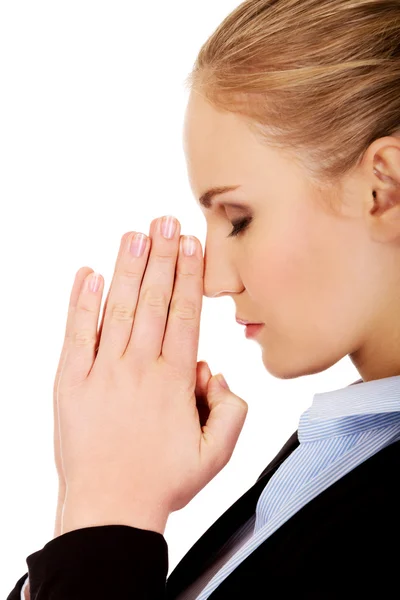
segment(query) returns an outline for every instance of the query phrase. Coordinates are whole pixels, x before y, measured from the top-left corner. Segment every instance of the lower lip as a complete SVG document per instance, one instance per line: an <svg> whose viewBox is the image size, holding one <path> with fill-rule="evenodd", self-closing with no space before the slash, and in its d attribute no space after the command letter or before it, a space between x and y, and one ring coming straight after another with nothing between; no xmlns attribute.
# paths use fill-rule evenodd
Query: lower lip
<svg viewBox="0 0 400 600"><path fill-rule="evenodd" d="M250 324L245 327L245 332L246 338L250 338L255 337L264 326L264 324Z"/></svg>

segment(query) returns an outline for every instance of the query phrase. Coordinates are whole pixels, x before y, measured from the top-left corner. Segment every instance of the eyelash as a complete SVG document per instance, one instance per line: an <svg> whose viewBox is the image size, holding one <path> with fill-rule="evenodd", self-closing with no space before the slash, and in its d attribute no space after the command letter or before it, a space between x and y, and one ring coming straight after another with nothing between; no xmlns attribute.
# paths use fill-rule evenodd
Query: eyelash
<svg viewBox="0 0 400 600"><path fill-rule="evenodd" d="M243 233L244 231L248 226L252 220L252 218L246 218L239 221L233 222L232 225L234 226L231 232L227 237L234 237L239 235Z"/></svg>

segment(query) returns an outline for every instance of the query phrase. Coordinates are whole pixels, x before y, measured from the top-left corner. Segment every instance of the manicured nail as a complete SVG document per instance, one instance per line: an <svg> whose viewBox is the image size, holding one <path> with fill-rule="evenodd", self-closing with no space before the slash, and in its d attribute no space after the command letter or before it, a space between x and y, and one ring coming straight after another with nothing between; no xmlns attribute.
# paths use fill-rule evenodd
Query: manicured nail
<svg viewBox="0 0 400 600"><path fill-rule="evenodd" d="M225 379L222 374L218 374L217 377L218 382L225 388L228 389L230 389Z"/></svg>
<svg viewBox="0 0 400 600"><path fill-rule="evenodd" d="M163 236L168 239L172 239L173 238L176 231L177 226L177 222L174 216L166 216L162 218L161 227L161 231Z"/></svg>
<svg viewBox="0 0 400 600"><path fill-rule="evenodd" d="M131 241L130 250L133 256L137 257L141 257L143 254L145 250L147 241L147 236L142 233L135 233Z"/></svg>
<svg viewBox="0 0 400 600"><path fill-rule="evenodd" d="M86 283L86 289L91 291L91 292L95 293L99 290L101 282L100 278L100 274L94 272L87 278Z"/></svg>
<svg viewBox="0 0 400 600"><path fill-rule="evenodd" d="M192 256L194 255L196 250L196 246L194 238L191 236L183 236L182 239L183 252L185 256Z"/></svg>

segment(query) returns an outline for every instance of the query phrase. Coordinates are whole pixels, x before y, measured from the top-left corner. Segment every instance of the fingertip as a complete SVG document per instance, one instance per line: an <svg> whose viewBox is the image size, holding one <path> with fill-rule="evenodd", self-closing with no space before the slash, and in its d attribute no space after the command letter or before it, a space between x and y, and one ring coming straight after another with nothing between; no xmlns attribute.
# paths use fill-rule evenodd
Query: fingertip
<svg viewBox="0 0 400 600"><path fill-rule="evenodd" d="M79 269L76 274L76 278L84 280L89 274L93 272L93 269L87 266L84 266Z"/></svg>

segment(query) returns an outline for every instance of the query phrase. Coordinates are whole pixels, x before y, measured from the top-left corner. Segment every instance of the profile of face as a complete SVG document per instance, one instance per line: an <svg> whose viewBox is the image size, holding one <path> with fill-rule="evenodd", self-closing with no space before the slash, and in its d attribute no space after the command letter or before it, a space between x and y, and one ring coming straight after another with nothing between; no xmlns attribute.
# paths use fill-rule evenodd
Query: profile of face
<svg viewBox="0 0 400 600"><path fill-rule="evenodd" d="M228 295L233 298L238 317L253 323L265 323L254 340L261 345L263 365L275 378L288 379L324 371L347 355L359 356L360 362L367 359L369 339L373 343L375 329L383 330L383 323L377 320L394 294L388 295L393 278L383 265L392 263L387 258L388 247L371 239L371 230L366 225L374 202L370 180L363 180L357 173L346 181L341 191L353 200L340 210L333 211L328 208L333 190L312 183L302 168L286 154L261 143L240 115L218 110L199 94L192 91L186 109L183 137L189 182L197 202L206 191L214 187L237 186L237 189L215 196L210 208L201 207L207 222L204 269L204 294L208 297ZM230 236L234 224L240 221L246 226L235 236Z"/></svg>

